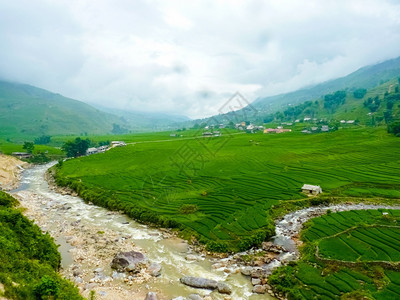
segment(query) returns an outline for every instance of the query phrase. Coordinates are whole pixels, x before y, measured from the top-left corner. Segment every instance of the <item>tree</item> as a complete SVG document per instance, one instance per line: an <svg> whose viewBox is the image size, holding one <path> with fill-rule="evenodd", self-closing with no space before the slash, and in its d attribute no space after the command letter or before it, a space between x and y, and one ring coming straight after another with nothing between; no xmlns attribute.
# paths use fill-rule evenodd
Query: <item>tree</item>
<svg viewBox="0 0 400 300"><path fill-rule="evenodd" d="M388 132L388 133L392 133L397 136L400 136L400 121L396 121L391 123L389 123L387 128Z"/></svg>
<svg viewBox="0 0 400 300"><path fill-rule="evenodd" d="M51 137L52 136L43 135L39 137L34 139L34 143L40 145L44 145L50 143Z"/></svg>
<svg viewBox="0 0 400 300"><path fill-rule="evenodd" d="M367 92L367 90L363 88L362 88L355 90L353 93L354 98L358 99L362 99L365 95Z"/></svg>
<svg viewBox="0 0 400 300"><path fill-rule="evenodd" d="M68 141L62 146L62 150L66 153L67 157L76 157L85 155L87 150L88 149L90 144L90 140L86 139L84 140L78 137L73 141Z"/></svg>
<svg viewBox="0 0 400 300"><path fill-rule="evenodd" d="M32 153L34 149L34 143L32 142L24 142L23 149L25 149L28 153Z"/></svg>
<svg viewBox="0 0 400 300"><path fill-rule="evenodd" d="M328 94L324 96L324 108L332 110L330 111L333 112L334 112L336 108L345 103L346 97L346 92L344 91L337 91L333 94Z"/></svg>
<svg viewBox="0 0 400 300"><path fill-rule="evenodd" d="M128 132L128 130L115 123L113 123L113 128L111 132L114 134L124 134Z"/></svg>

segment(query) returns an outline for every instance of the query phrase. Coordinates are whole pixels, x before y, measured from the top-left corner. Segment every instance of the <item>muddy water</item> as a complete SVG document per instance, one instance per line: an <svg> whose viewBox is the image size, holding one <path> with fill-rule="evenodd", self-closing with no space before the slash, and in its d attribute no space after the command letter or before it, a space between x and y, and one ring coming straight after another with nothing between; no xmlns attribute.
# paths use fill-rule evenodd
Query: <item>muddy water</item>
<svg viewBox="0 0 400 300"><path fill-rule="evenodd" d="M161 299L170 299L180 296L187 296L192 293L197 293L203 296L209 295L214 299L224 299L224 295L206 290L190 288L181 284L178 279L184 276L195 276L224 281L232 287L231 299L273 299L269 296L251 294L252 286L249 278L241 275L237 266L230 266L230 272L213 268L214 259L193 254L197 260L187 260L186 256L190 253L190 249L185 241L179 239L157 229L150 228L133 221L123 214L112 212L96 206L87 204L78 197L59 194L50 189L44 178L44 174L51 164L36 166L23 172L20 187L12 192L20 201L22 206L27 208L26 215L34 219L43 231L48 231L60 246L59 250L62 256L62 274L72 280L77 280L72 274L72 267L79 268L82 274L77 283L84 295L88 295L90 289L94 289L99 299L141 299L149 291L156 291ZM109 267L111 261L117 250L133 250L142 250L150 261L159 263L162 267L161 276L153 278L144 277L128 284L123 280L112 276L113 271ZM104 275L109 279L97 284L90 284L94 270L100 267L104 270ZM99 244L107 246L98 248Z"/></svg>

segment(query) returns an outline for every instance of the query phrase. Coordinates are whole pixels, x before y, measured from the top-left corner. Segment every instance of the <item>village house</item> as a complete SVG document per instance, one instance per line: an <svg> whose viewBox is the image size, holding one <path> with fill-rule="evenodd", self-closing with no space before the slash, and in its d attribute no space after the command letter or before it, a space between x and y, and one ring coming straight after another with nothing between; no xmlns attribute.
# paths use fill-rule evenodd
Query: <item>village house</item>
<svg viewBox="0 0 400 300"><path fill-rule="evenodd" d="M126 146L126 143L122 141L112 141L111 143L111 147L119 147Z"/></svg>
<svg viewBox="0 0 400 300"><path fill-rule="evenodd" d="M219 131L214 131L213 134L213 136L217 136L215 137L220 136L221 136L221 132Z"/></svg>
<svg viewBox="0 0 400 300"><path fill-rule="evenodd" d="M90 155L99 153L99 150L97 148L93 147L89 148L88 148L86 152L86 155Z"/></svg>
<svg viewBox="0 0 400 300"><path fill-rule="evenodd" d="M321 131L324 132L328 132L329 130L329 126L325 125L324 124L321 128Z"/></svg>
<svg viewBox="0 0 400 300"><path fill-rule="evenodd" d="M254 128L254 125L251 124L247 126L246 129L247 130L254 130L255 126Z"/></svg>
<svg viewBox="0 0 400 300"><path fill-rule="evenodd" d="M214 136L213 135L213 133L211 132L203 132L203 136L206 137Z"/></svg>
<svg viewBox="0 0 400 300"><path fill-rule="evenodd" d="M32 154L31 153L21 152L12 152L12 156L13 156L20 159L27 159L32 157Z"/></svg>
<svg viewBox="0 0 400 300"><path fill-rule="evenodd" d="M302 192L308 195L317 195L321 193L322 193L322 188L319 186L314 185L304 184L302 188Z"/></svg>

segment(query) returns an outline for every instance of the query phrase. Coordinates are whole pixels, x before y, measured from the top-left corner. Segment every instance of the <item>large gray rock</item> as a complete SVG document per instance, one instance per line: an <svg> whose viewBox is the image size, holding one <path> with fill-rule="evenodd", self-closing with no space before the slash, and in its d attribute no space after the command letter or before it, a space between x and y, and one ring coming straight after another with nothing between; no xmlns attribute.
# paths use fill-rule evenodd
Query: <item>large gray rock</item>
<svg viewBox="0 0 400 300"><path fill-rule="evenodd" d="M142 267L145 267L148 261L147 259L142 253L134 251L129 251L131 252L121 252L117 254L116 255L112 261L111 266L111 268L115 269L119 272L125 272L123 271L131 272L135 272L133 273L139 272Z"/></svg>
<svg viewBox="0 0 400 300"><path fill-rule="evenodd" d="M185 276L180 279L181 283L192 287L199 288L211 289L213 290L217 288L218 284L218 282L217 281L204 278L195 277Z"/></svg>
<svg viewBox="0 0 400 300"><path fill-rule="evenodd" d="M158 298L157 299L157 294L154 292L148 292L145 298L145 300L157 300Z"/></svg>
<svg viewBox="0 0 400 300"><path fill-rule="evenodd" d="M260 268L258 269L253 269L250 275L253 278L263 278L267 276L266 271Z"/></svg>
<svg viewBox="0 0 400 300"><path fill-rule="evenodd" d="M147 270L148 273L152 276L157 277L161 275L161 270L162 268L160 264L156 263L151 263Z"/></svg>
<svg viewBox="0 0 400 300"><path fill-rule="evenodd" d="M218 292L224 294L231 294L232 292L231 287L225 283L223 282L218 282L217 285Z"/></svg>
<svg viewBox="0 0 400 300"><path fill-rule="evenodd" d="M253 293L264 294L266 291L266 286L264 285L255 285L253 288Z"/></svg>
<svg viewBox="0 0 400 300"><path fill-rule="evenodd" d="M246 276L250 276L252 271L253 271L253 268L249 266L247 266L242 268L241 269L241 273Z"/></svg>

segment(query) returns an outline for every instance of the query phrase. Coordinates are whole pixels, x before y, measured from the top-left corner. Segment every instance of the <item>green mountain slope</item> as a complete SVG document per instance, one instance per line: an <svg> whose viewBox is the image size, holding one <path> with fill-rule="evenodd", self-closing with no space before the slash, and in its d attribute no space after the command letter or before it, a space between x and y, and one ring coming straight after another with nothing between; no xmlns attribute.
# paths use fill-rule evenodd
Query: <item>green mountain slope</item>
<svg viewBox="0 0 400 300"><path fill-rule="evenodd" d="M276 111L288 104L297 104L309 100L316 99L324 95L340 90L347 90L351 91L358 88L363 88L370 89L391 79L400 76L400 57L377 64L364 67L344 77L329 81L307 88L284 94L268 97L258 99L254 102L252 104L261 114L266 112L268 113Z"/></svg>
<svg viewBox="0 0 400 300"><path fill-rule="evenodd" d="M44 134L49 135L77 135L86 133L91 134L102 134L111 132L113 123L124 125L125 123L122 119L110 114L105 113L98 110L85 103L75 100L38 88L28 85L0 81L0 137L36 137Z"/></svg>

